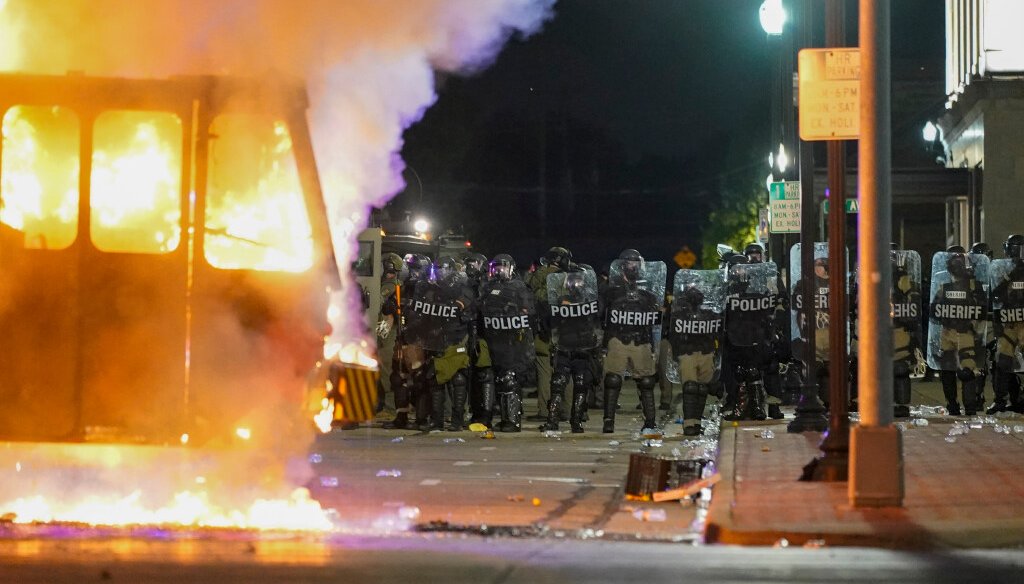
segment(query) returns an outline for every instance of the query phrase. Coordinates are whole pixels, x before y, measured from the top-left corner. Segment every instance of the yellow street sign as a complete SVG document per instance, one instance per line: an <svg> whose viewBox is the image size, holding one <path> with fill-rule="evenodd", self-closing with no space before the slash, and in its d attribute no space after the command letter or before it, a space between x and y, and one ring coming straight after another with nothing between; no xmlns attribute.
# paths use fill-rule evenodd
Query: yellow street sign
<svg viewBox="0 0 1024 584"><path fill-rule="evenodd" d="M691 268L695 265L697 258L696 254L687 246L683 246L674 256L673 259L680 268L686 269Z"/></svg>

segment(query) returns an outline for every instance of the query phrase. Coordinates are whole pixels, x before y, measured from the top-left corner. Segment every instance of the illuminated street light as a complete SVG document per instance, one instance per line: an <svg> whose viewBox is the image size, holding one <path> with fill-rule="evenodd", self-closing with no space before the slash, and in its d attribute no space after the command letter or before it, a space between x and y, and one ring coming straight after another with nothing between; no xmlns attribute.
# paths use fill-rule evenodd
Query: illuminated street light
<svg viewBox="0 0 1024 584"><path fill-rule="evenodd" d="M759 17L761 25L767 34L772 35L781 35L787 16L781 0L764 0L759 9Z"/></svg>
<svg viewBox="0 0 1024 584"><path fill-rule="evenodd" d="M425 233L429 228L429 223L425 219L421 218L415 220L413 225L415 230L419 233Z"/></svg>
<svg viewBox="0 0 1024 584"><path fill-rule="evenodd" d="M924 141L930 143L934 142L937 137L939 133L939 129L933 122L929 120L923 127L922 134Z"/></svg>
<svg viewBox="0 0 1024 584"><path fill-rule="evenodd" d="M775 158L779 168L782 173L785 173L787 166L788 168L789 159L788 155L785 149L784 144L780 143L778 153Z"/></svg>

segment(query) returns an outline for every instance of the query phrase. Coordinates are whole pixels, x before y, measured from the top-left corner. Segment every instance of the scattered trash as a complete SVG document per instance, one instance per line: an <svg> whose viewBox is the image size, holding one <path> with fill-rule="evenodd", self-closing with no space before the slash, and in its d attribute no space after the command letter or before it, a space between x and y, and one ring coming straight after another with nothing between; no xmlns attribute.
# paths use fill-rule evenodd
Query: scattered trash
<svg viewBox="0 0 1024 584"><path fill-rule="evenodd" d="M983 427L983 423L979 420L974 420L969 423L969 427L972 429L980 429Z"/></svg>
<svg viewBox="0 0 1024 584"><path fill-rule="evenodd" d="M765 439L772 439L776 436L775 435L773 431L769 429L763 429L758 435L760 438Z"/></svg>
<svg viewBox="0 0 1024 584"><path fill-rule="evenodd" d="M942 406L930 406L922 405L911 410L911 414L918 416L943 416L948 414L948 410Z"/></svg>
<svg viewBox="0 0 1024 584"><path fill-rule="evenodd" d="M548 431L544 431L543 435L547 438L553 438L560 439L562 433L561 431L547 430Z"/></svg>
<svg viewBox="0 0 1024 584"><path fill-rule="evenodd" d="M1014 425L1013 428L1013 432L1016 433L1024 433L1024 425Z"/></svg>
<svg viewBox="0 0 1024 584"><path fill-rule="evenodd" d="M541 499L534 497L532 500L532 505L536 507L540 506L541 504Z"/></svg>
<svg viewBox="0 0 1024 584"><path fill-rule="evenodd" d="M929 425L929 424L928 420L923 418L917 418L912 421L913 426L924 427Z"/></svg>
<svg viewBox="0 0 1024 584"><path fill-rule="evenodd" d="M771 450L771 448L767 446L763 446L761 449L762 452L770 452Z"/></svg>
<svg viewBox="0 0 1024 584"><path fill-rule="evenodd" d="M677 448L673 448L671 452L672 456L678 458L682 458L683 456L681 451Z"/></svg>
<svg viewBox="0 0 1024 584"><path fill-rule="evenodd" d="M13 512L8 512L0 515L0 524L9 524L14 522L17 518L17 514Z"/></svg>
<svg viewBox="0 0 1024 584"><path fill-rule="evenodd" d="M637 520L648 522L662 522L667 521L667 513L665 509L659 509L637 509L633 510L632 515Z"/></svg>
<svg viewBox="0 0 1024 584"><path fill-rule="evenodd" d="M445 438L441 441L446 444L455 443L464 443L466 439L460 438Z"/></svg>
<svg viewBox="0 0 1024 584"><path fill-rule="evenodd" d="M826 546L826 543L824 539L809 539L804 543L803 547L810 549L816 549L821 548Z"/></svg>
<svg viewBox="0 0 1024 584"><path fill-rule="evenodd" d="M785 538L779 538L781 539L777 540L773 546L775 548L786 548L790 545L789 544L788 540Z"/></svg>
<svg viewBox="0 0 1024 584"><path fill-rule="evenodd" d="M484 432L480 434L480 438L483 439L495 439L495 435L493 431L489 429Z"/></svg>
<svg viewBox="0 0 1024 584"><path fill-rule="evenodd" d="M403 436L399 436L394 438L390 441L393 443L399 443L404 442L404 438Z"/></svg>
<svg viewBox="0 0 1024 584"><path fill-rule="evenodd" d="M398 509L398 514L400 518L408 520L415 520L419 518L421 513L419 508L414 506L404 506Z"/></svg>
<svg viewBox="0 0 1024 584"><path fill-rule="evenodd" d="M947 436L944 440L948 443L954 443L957 441L956 437L952 436Z"/></svg>
<svg viewBox="0 0 1024 584"><path fill-rule="evenodd" d="M621 443L617 440L612 440L607 443L611 446L619 446L620 444Z"/></svg>
<svg viewBox="0 0 1024 584"><path fill-rule="evenodd" d="M721 475L716 472L706 478L694 481L675 489L653 493L653 500L659 502L682 499L691 496L700 492L704 489L711 487L721 480Z"/></svg>
<svg viewBox="0 0 1024 584"><path fill-rule="evenodd" d="M313 464L318 464L322 462L322 455L317 453L314 453L309 456L309 462Z"/></svg>
<svg viewBox="0 0 1024 584"><path fill-rule="evenodd" d="M400 470L396 469L392 469L388 470L383 468L376 473L376 477L399 477L403 474Z"/></svg>
<svg viewBox="0 0 1024 584"><path fill-rule="evenodd" d="M1008 425L996 424L992 427L996 433L1009 434L1011 433L1011 429Z"/></svg>
<svg viewBox="0 0 1024 584"><path fill-rule="evenodd" d="M517 495L511 495L507 496L507 500L509 501L516 502L522 502L526 499L525 498L524 496L520 494L515 494Z"/></svg>
<svg viewBox="0 0 1024 584"><path fill-rule="evenodd" d="M320 476L320 483L322 487L331 488L337 488L339 485L339 479L334 476Z"/></svg>
<svg viewBox="0 0 1024 584"><path fill-rule="evenodd" d="M468 428L470 431L477 432L482 432L489 431L489 427L484 424L477 422L473 422L475 423L470 424Z"/></svg>
<svg viewBox="0 0 1024 584"><path fill-rule="evenodd" d="M663 442L660 438L656 439L652 438L653 439L647 439L642 441L641 444L646 447L655 447L655 448L663 446Z"/></svg>

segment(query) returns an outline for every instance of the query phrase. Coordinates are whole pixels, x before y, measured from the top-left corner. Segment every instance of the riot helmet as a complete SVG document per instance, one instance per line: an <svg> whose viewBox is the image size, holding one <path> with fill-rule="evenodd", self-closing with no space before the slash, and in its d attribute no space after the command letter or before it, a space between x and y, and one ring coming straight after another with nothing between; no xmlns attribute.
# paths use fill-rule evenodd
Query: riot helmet
<svg viewBox="0 0 1024 584"><path fill-rule="evenodd" d="M402 257L395 253L391 252L384 255L382 259L383 273L383 277L387 278L390 273L392 277L397 277L402 273L405 263Z"/></svg>
<svg viewBox="0 0 1024 584"><path fill-rule="evenodd" d="M431 276L431 281L438 283L450 283L456 280L460 273L460 269L459 264L453 256L440 256L434 265Z"/></svg>
<svg viewBox="0 0 1024 584"><path fill-rule="evenodd" d="M408 281L417 281L426 280L431 267L431 261L428 256L421 254L414 254L410 253L405 256L405 263L408 268Z"/></svg>
<svg viewBox="0 0 1024 584"><path fill-rule="evenodd" d="M549 249L545 255L544 258L546 265L558 268L563 271L568 271L570 267L572 256L571 252L567 248L555 246Z"/></svg>
<svg viewBox="0 0 1024 584"><path fill-rule="evenodd" d="M622 273L625 279L630 282L635 282L639 280L644 270L644 260L641 254L636 249L626 249L621 252L618 259L621 260L621 265Z"/></svg>
<svg viewBox="0 0 1024 584"><path fill-rule="evenodd" d="M762 263L764 260L764 254L765 250L763 246L759 243L754 242L747 245L744 250L744 254L747 258L749 263Z"/></svg>
<svg viewBox="0 0 1024 584"><path fill-rule="evenodd" d="M567 273L563 284L565 296L572 301L580 301L583 297L586 285L584 271L571 271Z"/></svg>
<svg viewBox="0 0 1024 584"><path fill-rule="evenodd" d="M815 276L821 279L826 279L829 277L828 270L828 259L823 257L819 257L814 259L814 268Z"/></svg>
<svg viewBox="0 0 1024 584"><path fill-rule="evenodd" d="M1008 236L1004 243L1004 252L1007 258L1018 259L1024 259L1024 235L1018 234L1013 234Z"/></svg>
<svg viewBox="0 0 1024 584"><path fill-rule="evenodd" d="M966 252L965 248L961 245L952 245L946 248L946 253L960 253L962 254Z"/></svg>
<svg viewBox="0 0 1024 584"><path fill-rule="evenodd" d="M890 257L894 270L899 273L905 273L907 269L908 254L895 250L890 250Z"/></svg>
<svg viewBox="0 0 1024 584"><path fill-rule="evenodd" d="M512 279L515 269L515 261L509 254L498 254L488 263L488 273L491 280L508 281Z"/></svg>
<svg viewBox="0 0 1024 584"><path fill-rule="evenodd" d="M470 252L463 255L463 262L465 266L466 275L472 278L479 278L483 273L488 264L487 258L482 254L474 252Z"/></svg>
<svg viewBox="0 0 1024 584"><path fill-rule="evenodd" d="M977 242L972 245L970 249L970 253L984 255L991 259L993 255L993 251L987 243L983 242Z"/></svg>
<svg viewBox="0 0 1024 584"><path fill-rule="evenodd" d="M952 276L958 279L968 279L973 277L973 267L970 262L969 258L966 253L960 252L955 252L950 254L947 260L947 270Z"/></svg>
<svg viewBox="0 0 1024 584"><path fill-rule="evenodd" d="M697 285L689 285L684 288L678 297L678 301L682 303L685 306L695 310L699 308L703 303L704 299L704 294Z"/></svg>

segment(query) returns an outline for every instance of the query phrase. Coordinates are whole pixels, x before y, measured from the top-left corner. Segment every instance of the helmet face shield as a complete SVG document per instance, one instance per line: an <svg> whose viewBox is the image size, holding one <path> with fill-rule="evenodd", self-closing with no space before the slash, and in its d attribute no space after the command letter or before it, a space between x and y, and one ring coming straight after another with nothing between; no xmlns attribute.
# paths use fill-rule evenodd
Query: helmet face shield
<svg viewBox="0 0 1024 584"><path fill-rule="evenodd" d="M1007 238L1004 244L1004 250L1007 258L1016 259L1024 259L1024 235L1014 234Z"/></svg>
<svg viewBox="0 0 1024 584"><path fill-rule="evenodd" d="M508 281L512 279L515 268L515 262L511 257L506 254L500 254L494 257L488 265L488 275L490 279L502 281Z"/></svg>

